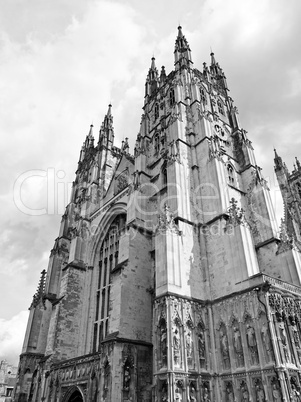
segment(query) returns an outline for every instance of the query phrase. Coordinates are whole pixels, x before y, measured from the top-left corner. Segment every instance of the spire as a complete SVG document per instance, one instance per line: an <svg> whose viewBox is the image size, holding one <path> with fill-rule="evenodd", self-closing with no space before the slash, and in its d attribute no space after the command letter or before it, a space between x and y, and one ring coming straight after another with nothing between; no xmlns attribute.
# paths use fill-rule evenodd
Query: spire
<svg viewBox="0 0 301 402"><path fill-rule="evenodd" d="M158 71L156 67L155 61L155 57L153 56L151 60L151 66L148 73L146 81L146 87L145 96L151 96L157 89L159 85L159 80Z"/></svg>
<svg viewBox="0 0 301 402"><path fill-rule="evenodd" d="M284 166L282 160L283 159L279 156L278 155L276 149L274 148L275 157L274 158L274 167L275 171L281 170Z"/></svg>
<svg viewBox="0 0 301 402"><path fill-rule="evenodd" d="M99 134L99 144L107 147L111 147L113 145L114 139L113 117L112 112L112 106L113 105L109 104L107 113L104 118L104 120L101 126Z"/></svg>
<svg viewBox="0 0 301 402"><path fill-rule="evenodd" d="M193 63L191 59L191 51L188 43L184 35L183 36L182 28L180 25L178 28L178 34L175 43L175 48L174 52L175 64L176 69L186 68L190 68L191 64L193 64Z"/></svg>
<svg viewBox="0 0 301 402"><path fill-rule="evenodd" d="M296 158L295 156L296 164L299 171L301 168L301 166L299 161L297 157Z"/></svg>
<svg viewBox="0 0 301 402"><path fill-rule="evenodd" d="M178 29L178 38L183 38L184 36L182 32L182 28L179 24Z"/></svg>

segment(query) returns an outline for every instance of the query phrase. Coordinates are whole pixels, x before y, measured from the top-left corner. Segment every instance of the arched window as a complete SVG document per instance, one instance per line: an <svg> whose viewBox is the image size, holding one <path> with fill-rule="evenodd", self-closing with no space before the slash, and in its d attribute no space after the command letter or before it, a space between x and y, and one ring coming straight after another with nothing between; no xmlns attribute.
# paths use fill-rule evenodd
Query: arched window
<svg viewBox="0 0 301 402"><path fill-rule="evenodd" d="M200 98L202 103L205 104L207 103L206 89L205 91L204 87L200 87Z"/></svg>
<svg viewBox="0 0 301 402"><path fill-rule="evenodd" d="M159 152L160 148L160 140L158 132L156 135L155 133L154 142L154 149L156 155Z"/></svg>
<svg viewBox="0 0 301 402"><path fill-rule="evenodd" d="M233 166L229 163L227 165L227 177L228 183L234 186L235 184L235 174Z"/></svg>
<svg viewBox="0 0 301 402"><path fill-rule="evenodd" d="M217 103L218 108L218 112L223 115L224 115L224 108L223 104L221 100L218 100Z"/></svg>
<svg viewBox="0 0 301 402"><path fill-rule="evenodd" d="M104 239L101 246L98 275L98 282L96 296L96 304L94 325L93 346L93 352L100 349L101 342L107 334L108 330L109 307L110 291L110 276L113 269L114 269L118 262L119 241L120 237L125 232L126 214L119 214L114 220L110 226Z"/></svg>
<svg viewBox="0 0 301 402"><path fill-rule="evenodd" d="M165 165L162 170L162 187L168 186L167 185L167 169Z"/></svg>
<svg viewBox="0 0 301 402"><path fill-rule="evenodd" d="M169 100L170 106L173 106L175 103L175 93L174 89L171 89L169 92Z"/></svg>
<svg viewBox="0 0 301 402"><path fill-rule="evenodd" d="M158 119L159 115L159 104L157 103L156 102L155 107L154 114L155 120Z"/></svg>

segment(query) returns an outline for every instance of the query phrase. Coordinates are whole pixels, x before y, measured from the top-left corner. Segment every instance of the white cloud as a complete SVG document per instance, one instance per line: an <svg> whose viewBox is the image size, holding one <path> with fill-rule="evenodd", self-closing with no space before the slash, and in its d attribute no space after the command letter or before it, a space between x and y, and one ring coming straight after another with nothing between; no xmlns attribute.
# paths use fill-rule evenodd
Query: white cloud
<svg viewBox="0 0 301 402"><path fill-rule="evenodd" d="M240 110L240 118L254 146L258 164L263 167L263 175L271 177L273 188L273 145L290 165L301 130L299 107L301 101L300 84L300 73L301 58L299 49L301 1L292 0L289 5L285 1L221 0L166 1L154 0L148 3L137 0L122 1L76 0L54 0L47 3L33 0L24 7L21 0L3 0L0 23L0 127L1 164L0 185L2 240L0 244L0 292L3 301L0 305L0 316L8 331L15 321L10 317L29 305L37 285L40 272L46 267L50 249L58 232L60 218L57 213L36 217L24 214L16 208L13 197L13 183L23 172L34 169L61 171L66 173L64 179L55 178L54 187L60 182L66 187L73 180L80 148L92 121L96 138L109 101L113 103L115 134L117 146L125 136L129 136L132 147L138 130L142 111L145 78L154 52L158 69L165 64L167 74L173 67L173 54L177 23L182 23L184 33L190 44L195 67L201 70L203 61L209 62L210 45L227 76L231 95ZM38 208L47 206L46 181L31 179L22 188L22 196L26 205ZM277 209L281 210L276 196Z"/></svg>
<svg viewBox="0 0 301 402"><path fill-rule="evenodd" d="M28 311L21 311L10 319L6 320L0 318L0 353L1 359L6 359L10 364L17 365L18 363L18 358L21 351L25 334L26 326L28 318Z"/></svg>

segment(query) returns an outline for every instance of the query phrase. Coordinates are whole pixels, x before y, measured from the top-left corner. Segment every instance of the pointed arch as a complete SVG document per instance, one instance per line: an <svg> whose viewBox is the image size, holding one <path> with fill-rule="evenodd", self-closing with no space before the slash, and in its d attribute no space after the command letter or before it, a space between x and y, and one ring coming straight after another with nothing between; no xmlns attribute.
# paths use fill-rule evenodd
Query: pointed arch
<svg viewBox="0 0 301 402"><path fill-rule="evenodd" d="M73 385L67 390L62 400L62 402L85 402L84 394L83 393L80 387Z"/></svg>

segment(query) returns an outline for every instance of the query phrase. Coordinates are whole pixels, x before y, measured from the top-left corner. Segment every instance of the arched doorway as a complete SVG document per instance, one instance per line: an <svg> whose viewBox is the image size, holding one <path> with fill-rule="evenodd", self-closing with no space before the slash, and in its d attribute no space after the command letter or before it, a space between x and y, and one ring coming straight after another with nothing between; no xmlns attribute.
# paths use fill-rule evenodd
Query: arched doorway
<svg viewBox="0 0 301 402"><path fill-rule="evenodd" d="M68 400L68 402L83 402L83 399L81 393L77 390L75 390L71 395Z"/></svg>

